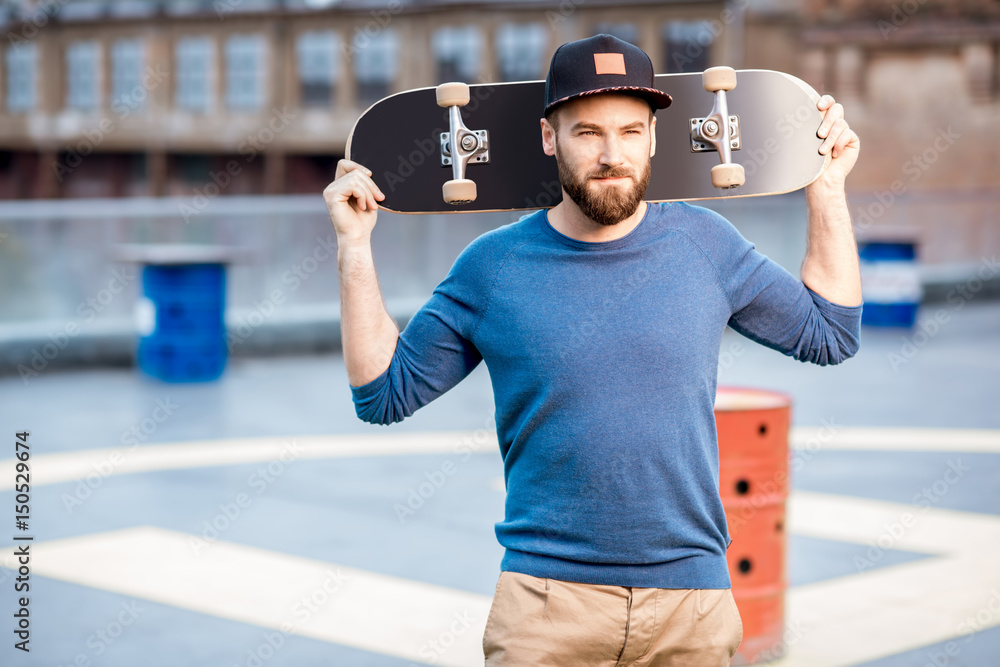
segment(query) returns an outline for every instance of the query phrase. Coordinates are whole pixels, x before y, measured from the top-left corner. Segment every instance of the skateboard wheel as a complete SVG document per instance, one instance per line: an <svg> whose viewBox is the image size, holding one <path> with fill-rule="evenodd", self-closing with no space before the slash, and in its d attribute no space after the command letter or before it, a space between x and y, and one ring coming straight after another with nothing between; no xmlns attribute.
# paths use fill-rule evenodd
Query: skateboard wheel
<svg viewBox="0 0 1000 667"><path fill-rule="evenodd" d="M744 185L745 181L745 172L742 165L734 163L714 165L711 170L711 179L714 187L722 189L728 189Z"/></svg>
<svg viewBox="0 0 1000 667"><path fill-rule="evenodd" d="M470 93L468 84L460 82L450 82L441 84L436 87L436 94L437 104L442 107L464 106L470 102Z"/></svg>
<svg viewBox="0 0 1000 667"><path fill-rule="evenodd" d="M720 66L707 69L703 72L703 86L706 91L711 92L732 90L737 84L736 72L733 68L724 66Z"/></svg>
<svg viewBox="0 0 1000 667"><path fill-rule="evenodd" d="M467 179L457 179L445 182L442 188L443 198L446 203L457 205L469 203L476 200L477 194L477 188L474 181Z"/></svg>

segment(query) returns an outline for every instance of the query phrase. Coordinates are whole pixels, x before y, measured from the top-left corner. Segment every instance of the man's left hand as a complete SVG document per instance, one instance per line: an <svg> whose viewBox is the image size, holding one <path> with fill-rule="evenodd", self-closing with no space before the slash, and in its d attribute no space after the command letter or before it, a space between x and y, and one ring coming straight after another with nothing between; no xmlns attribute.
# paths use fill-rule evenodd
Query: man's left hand
<svg viewBox="0 0 1000 667"><path fill-rule="evenodd" d="M817 108L825 113L817 133L819 137L824 139L818 151L822 154L831 154L832 160L817 182L841 188L857 160L860 148L860 138L849 126L844 117L844 108L829 95L824 95L817 101Z"/></svg>

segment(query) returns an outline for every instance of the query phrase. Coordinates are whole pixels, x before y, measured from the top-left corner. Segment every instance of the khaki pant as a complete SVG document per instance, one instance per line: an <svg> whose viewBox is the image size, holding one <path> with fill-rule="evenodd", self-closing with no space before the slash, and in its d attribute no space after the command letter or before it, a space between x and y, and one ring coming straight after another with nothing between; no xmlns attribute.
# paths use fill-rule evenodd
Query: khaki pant
<svg viewBox="0 0 1000 667"><path fill-rule="evenodd" d="M657 589L574 583L504 571L500 575L484 634L483 645L487 667L622 667L626 666L661 667L727 667L742 640L743 627L730 589Z"/></svg>

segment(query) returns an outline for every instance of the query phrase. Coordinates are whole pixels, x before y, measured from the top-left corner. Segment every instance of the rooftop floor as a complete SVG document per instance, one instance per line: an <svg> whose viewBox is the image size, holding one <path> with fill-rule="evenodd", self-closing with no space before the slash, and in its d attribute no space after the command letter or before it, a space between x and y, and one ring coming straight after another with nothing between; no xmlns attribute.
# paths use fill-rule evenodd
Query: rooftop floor
<svg viewBox="0 0 1000 667"><path fill-rule="evenodd" d="M0 649L3 665L211 666L346 665L392 666L482 664L481 638L502 555L492 525L503 518L503 469L490 423L493 407L488 372L481 366L459 386L399 425L378 428L356 420L341 357L329 356L234 359L221 381L199 385L165 385L130 370L49 371L26 382L15 376L0 378L0 424L8 432L31 431L32 471L31 654L13 650L11 601L0 627L8 638ZM1000 652L1000 406L1000 303L974 302L925 308L923 322L944 310L948 320L934 332L864 329L860 354L840 366L823 368L797 363L727 331L720 366L720 385L776 389L793 397L792 456L801 458L788 503L787 602L783 665L895 667L933 665L992 666ZM13 507L13 442L0 461L0 507ZM14 572L0 569L5 601L13 598ZM412 514L399 512L413 492L423 496ZM812 439L823 425L834 432L817 450ZM908 512L918 518L905 531L894 528Z"/></svg>

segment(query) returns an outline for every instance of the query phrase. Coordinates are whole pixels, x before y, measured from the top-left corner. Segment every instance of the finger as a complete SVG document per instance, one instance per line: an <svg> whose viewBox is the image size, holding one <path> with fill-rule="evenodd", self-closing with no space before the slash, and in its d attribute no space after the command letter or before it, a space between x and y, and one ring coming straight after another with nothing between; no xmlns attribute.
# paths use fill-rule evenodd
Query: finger
<svg viewBox="0 0 1000 667"><path fill-rule="evenodd" d="M384 196L374 183L370 178L365 177L359 181L359 185L357 197L359 204L362 204L361 210L371 210L373 211L378 209L378 200L384 199Z"/></svg>
<svg viewBox="0 0 1000 667"><path fill-rule="evenodd" d="M821 146L820 153L825 154L830 151L839 144L843 147L849 137L844 136L850 132L848 125L844 119L839 119L833 123L828 135ZM843 137L844 141L840 141Z"/></svg>
<svg viewBox="0 0 1000 667"><path fill-rule="evenodd" d="M845 129L846 124L842 119L838 119L826 130L825 139L821 144L820 149L820 154L825 154L829 153L836 143L837 140L841 133Z"/></svg>
<svg viewBox="0 0 1000 667"><path fill-rule="evenodd" d="M371 177L373 172L359 165L358 169L352 172L352 175L356 182L363 184L366 188L370 189L373 193L382 194L380 190Z"/></svg>
<svg viewBox="0 0 1000 667"><path fill-rule="evenodd" d="M368 202L372 200L373 193L371 189L363 180L356 178L337 181L335 186L330 187L323 193L329 203L335 202L346 203L353 206L359 210L368 210Z"/></svg>
<svg viewBox="0 0 1000 667"><path fill-rule="evenodd" d="M857 135L853 130L848 129L841 134L833 148L831 153L834 158L839 157L847 147L855 144L859 142Z"/></svg>
<svg viewBox="0 0 1000 667"><path fill-rule="evenodd" d="M368 171L363 165L352 160L344 158L338 161L338 170L342 170L344 174L357 170Z"/></svg>
<svg viewBox="0 0 1000 667"><path fill-rule="evenodd" d="M357 175L357 182L365 189L366 193L372 203L373 207L376 205L376 200L384 199L385 196L371 178L369 173Z"/></svg>
<svg viewBox="0 0 1000 667"><path fill-rule="evenodd" d="M363 196L359 198L359 203L363 203L363 210L373 210L377 209L377 204L374 199L373 192L368 186L363 189Z"/></svg>
<svg viewBox="0 0 1000 667"><path fill-rule="evenodd" d="M385 198L384 194L371 177L371 172L367 171L363 177L361 177L365 185L376 199L380 200Z"/></svg>
<svg viewBox="0 0 1000 667"><path fill-rule="evenodd" d="M823 94L817 102L817 107L821 110L826 110L834 104L834 98L828 94Z"/></svg>
<svg viewBox="0 0 1000 667"><path fill-rule="evenodd" d="M817 133L820 138L828 137L831 129L834 123L844 118L844 107L840 104L835 102L826 112Z"/></svg>
<svg viewBox="0 0 1000 667"><path fill-rule="evenodd" d="M324 199L330 204L337 202L343 202L358 196L364 196L364 188L362 183L352 178L346 179L342 178L336 180L328 185L323 192Z"/></svg>
<svg viewBox="0 0 1000 667"><path fill-rule="evenodd" d="M366 177L359 177L357 184L356 197L361 210L367 211L376 209L377 205L374 199L374 193L376 189L373 183Z"/></svg>
<svg viewBox="0 0 1000 667"><path fill-rule="evenodd" d="M340 178L353 171L360 171L371 177L372 172L361 164L348 159L341 159L338 163L335 174L335 178Z"/></svg>
<svg viewBox="0 0 1000 667"><path fill-rule="evenodd" d="M338 179L344 176L351 168L349 163L350 161L342 159L343 160L338 161L335 171L335 175L334 180Z"/></svg>
<svg viewBox="0 0 1000 667"><path fill-rule="evenodd" d="M368 175L357 169L350 174L335 181L324 192L324 197L328 194L343 201L353 198L384 198L384 196Z"/></svg>
<svg viewBox="0 0 1000 667"><path fill-rule="evenodd" d="M334 192L335 200L340 203L345 203L349 206L357 210L365 210L365 202L367 198L367 193L364 188L347 185L340 188Z"/></svg>

